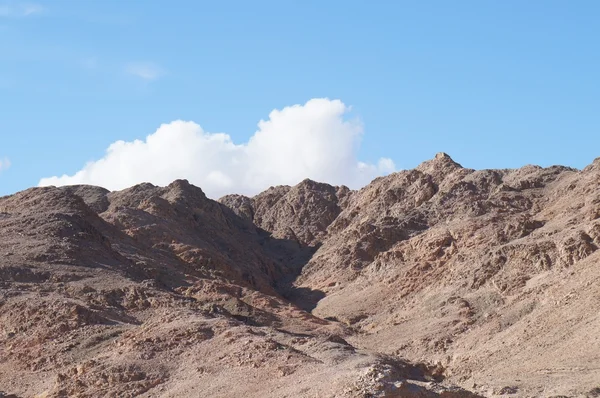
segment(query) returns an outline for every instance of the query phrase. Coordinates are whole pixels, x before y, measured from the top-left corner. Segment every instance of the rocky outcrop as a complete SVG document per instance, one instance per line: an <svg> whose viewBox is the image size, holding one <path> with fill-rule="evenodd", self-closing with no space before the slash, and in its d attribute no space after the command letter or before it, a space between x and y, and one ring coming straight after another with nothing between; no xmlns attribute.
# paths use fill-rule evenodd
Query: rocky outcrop
<svg viewBox="0 0 600 398"><path fill-rule="evenodd" d="M305 179L297 185L273 187L252 198L233 194L214 201L183 179L162 188L144 183L116 193L88 186L34 188L0 199L0 395L23 397L105 396L390 397L590 396L598 389L597 360L600 352L598 306L600 227L600 169L597 161L580 171L562 166L472 171L442 153L414 168L376 179L358 192Z"/></svg>
<svg viewBox="0 0 600 398"><path fill-rule="evenodd" d="M250 198L239 195L228 195L218 200L229 207L237 214L244 218L252 221L259 227L271 233L274 238L296 241L303 245L315 247L321 245L327 236L327 228L337 217L340 213L342 208L346 206L353 192L344 186L336 187L306 179L294 187L284 186L273 187L254 197Z"/></svg>

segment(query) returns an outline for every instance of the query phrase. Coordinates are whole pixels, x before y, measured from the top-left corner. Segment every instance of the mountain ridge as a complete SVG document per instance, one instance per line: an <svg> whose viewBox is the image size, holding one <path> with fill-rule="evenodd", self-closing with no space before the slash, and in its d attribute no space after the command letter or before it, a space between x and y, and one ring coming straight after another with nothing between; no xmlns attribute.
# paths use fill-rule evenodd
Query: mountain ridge
<svg viewBox="0 0 600 398"><path fill-rule="evenodd" d="M0 390L20 397L101 396L294 396L379 397L424 396L590 396L598 385L596 363L600 353L598 304L600 225L600 157L581 171L561 166L525 166L519 169L477 170L465 168L443 152L414 168L379 177L358 191L306 179L294 186L275 186L255 196L228 195L215 202L186 180L176 180L165 188L143 183L116 193L92 186L34 188L0 198L1 308Z"/></svg>

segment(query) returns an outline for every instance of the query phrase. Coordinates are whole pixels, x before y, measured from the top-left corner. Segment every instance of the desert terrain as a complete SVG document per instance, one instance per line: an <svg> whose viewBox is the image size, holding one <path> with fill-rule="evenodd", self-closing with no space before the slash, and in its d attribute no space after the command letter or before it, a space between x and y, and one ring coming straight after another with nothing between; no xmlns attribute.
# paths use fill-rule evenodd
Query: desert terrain
<svg viewBox="0 0 600 398"><path fill-rule="evenodd" d="M600 397L600 158L582 170L561 166L490 170L466 169L443 152L415 168L380 177L358 191L305 179L296 186L275 186L253 197L231 194L215 201L184 179L161 188L146 182L115 193L95 186L35 187L0 199L0 398L108 397L442 397Z"/></svg>

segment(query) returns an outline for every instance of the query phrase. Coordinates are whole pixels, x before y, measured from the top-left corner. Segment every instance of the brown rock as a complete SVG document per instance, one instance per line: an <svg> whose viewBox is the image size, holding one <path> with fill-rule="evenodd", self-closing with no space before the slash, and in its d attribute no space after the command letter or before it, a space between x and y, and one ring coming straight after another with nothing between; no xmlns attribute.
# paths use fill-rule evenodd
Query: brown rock
<svg viewBox="0 0 600 398"><path fill-rule="evenodd" d="M600 351L598 308L600 224L600 169L596 162L581 171L563 167L526 166L515 170L470 170L441 153L416 168L378 178L359 191L306 180L295 186L275 186L252 198L233 194L214 202L185 180L177 180L165 188L143 183L116 193L88 186L34 188L0 199L0 376L1 396L87 397L108 396L385 397L592 396L598 388L597 362Z"/></svg>

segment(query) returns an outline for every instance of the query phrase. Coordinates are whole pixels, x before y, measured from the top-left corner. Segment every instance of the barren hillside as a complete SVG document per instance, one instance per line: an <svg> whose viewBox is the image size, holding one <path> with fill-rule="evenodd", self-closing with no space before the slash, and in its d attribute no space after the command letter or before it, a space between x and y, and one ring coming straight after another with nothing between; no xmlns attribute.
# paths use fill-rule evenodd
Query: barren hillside
<svg viewBox="0 0 600 398"><path fill-rule="evenodd" d="M415 168L378 178L359 191L306 180L293 187L273 187L252 198L232 194L213 202L198 188L181 179L163 188L144 183L116 193L92 186L34 188L0 199L0 397L351 397L600 396L600 159L581 171L569 168L528 166L513 170L473 170L464 168L443 153Z"/></svg>

